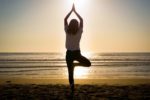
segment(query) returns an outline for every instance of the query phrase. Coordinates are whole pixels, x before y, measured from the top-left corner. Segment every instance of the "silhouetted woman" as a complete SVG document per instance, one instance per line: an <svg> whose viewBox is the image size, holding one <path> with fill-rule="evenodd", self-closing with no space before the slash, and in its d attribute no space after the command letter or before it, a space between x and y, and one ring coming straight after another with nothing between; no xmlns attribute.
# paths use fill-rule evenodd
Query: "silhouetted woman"
<svg viewBox="0 0 150 100"><path fill-rule="evenodd" d="M76 12L74 4L71 10L67 15L64 20L64 26L66 34L66 50L67 48L66 57L66 61L68 69L69 77L69 81L72 92L74 91L74 66L73 61L76 60L80 63L80 65L87 66L87 67L92 65L91 64L89 60L83 56L81 55L80 50L80 40L82 35L83 29L83 20L81 16ZM75 19L72 19L69 24L69 26L67 20L73 11L76 14L80 21L80 23L77 23L79 22Z"/></svg>

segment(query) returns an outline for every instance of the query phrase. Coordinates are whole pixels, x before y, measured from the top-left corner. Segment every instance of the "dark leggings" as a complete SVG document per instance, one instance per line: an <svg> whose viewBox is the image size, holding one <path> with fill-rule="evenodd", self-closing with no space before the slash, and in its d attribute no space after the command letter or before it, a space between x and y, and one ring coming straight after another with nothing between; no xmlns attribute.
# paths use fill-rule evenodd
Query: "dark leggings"
<svg viewBox="0 0 150 100"><path fill-rule="evenodd" d="M66 55L66 60L68 69L69 77L69 82L72 87L71 87L73 90L74 86L74 67L78 65L82 66L86 66L87 67L91 66L91 63L88 59L81 55L80 50L77 50L73 51L67 50ZM79 63L76 65L72 62L75 60L77 60Z"/></svg>

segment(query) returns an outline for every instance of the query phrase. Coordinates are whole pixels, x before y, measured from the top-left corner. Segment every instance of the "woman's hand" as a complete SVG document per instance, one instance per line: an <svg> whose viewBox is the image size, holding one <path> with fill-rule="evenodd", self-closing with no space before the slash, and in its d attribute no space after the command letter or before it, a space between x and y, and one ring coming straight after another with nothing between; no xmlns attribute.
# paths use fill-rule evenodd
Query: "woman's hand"
<svg viewBox="0 0 150 100"><path fill-rule="evenodd" d="M73 11L75 12L76 10L75 9L75 5L73 3L72 10Z"/></svg>
<svg viewBox="0 0 150 100"><path fill-rule="evenodd" d="M68 24L67 20L71 14L75 9L74 4L71 10L66 16L64 19L64 26L68 26Z"/></svg>
<svg viewBox="0 0 150 100"><path fill-rule="evenodd" d="M76 12L75 5L73 4L72 8L72 12L73 10L75 14L76 14L80 21L80 27L83 28L83 20L81 16Z"/></svg>

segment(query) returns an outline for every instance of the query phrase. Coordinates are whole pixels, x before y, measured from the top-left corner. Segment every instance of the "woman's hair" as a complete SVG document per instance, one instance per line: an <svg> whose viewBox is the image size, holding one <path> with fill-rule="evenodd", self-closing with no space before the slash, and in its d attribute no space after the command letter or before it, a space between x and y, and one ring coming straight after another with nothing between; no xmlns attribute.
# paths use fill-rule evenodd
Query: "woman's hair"
<svg viewBox="0 0 150 100"><path fill-rule="evenodd" d="M72 19L69 24L67 32L70 34L76 34L78 30L79 27L78 22L76 19Z"/></svg>

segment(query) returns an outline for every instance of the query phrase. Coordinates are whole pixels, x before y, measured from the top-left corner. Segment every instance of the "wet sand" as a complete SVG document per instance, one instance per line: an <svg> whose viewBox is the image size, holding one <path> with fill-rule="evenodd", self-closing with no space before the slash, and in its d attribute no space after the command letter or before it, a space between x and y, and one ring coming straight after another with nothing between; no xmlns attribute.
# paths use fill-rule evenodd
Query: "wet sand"
<svg viewBox="0 0 150 100"><path fill-rule="evenodd" d="M96 84L101 85L105 84L110 85L131 85L146 84L150 84L150 79L75 79L75 84L77 84L86 85L84 84L92 85L90 84L94 85ZM38 78L40 79L35 78L31 79L32 78L10 78L0 77L0 84L4 84L8 82L8 81L14 84L45 84L43 85L52 84L68 84L68 79L44 79Z"/></svg>
<svg viewBox="0 0 150 100"><path fill-rule="evenodd" d="M42 80L35 79L29 80L30 79L7 80L7 81L3 79L0 83L0 100L48 100L150 100L150 85L149 80L144 79L139 80L135 80L115 79L117 80L111 79L104 80L106 79L101 80L76 80L75 90L75 94L71 94L69 86L67 80L57 80L56 82L56 79L50 80L48 82L48 79L44 81L44 79Z"/></svg>

